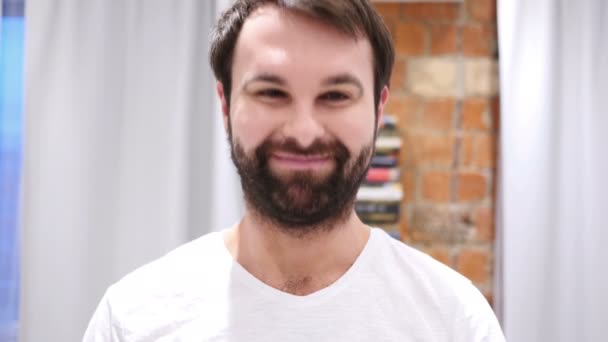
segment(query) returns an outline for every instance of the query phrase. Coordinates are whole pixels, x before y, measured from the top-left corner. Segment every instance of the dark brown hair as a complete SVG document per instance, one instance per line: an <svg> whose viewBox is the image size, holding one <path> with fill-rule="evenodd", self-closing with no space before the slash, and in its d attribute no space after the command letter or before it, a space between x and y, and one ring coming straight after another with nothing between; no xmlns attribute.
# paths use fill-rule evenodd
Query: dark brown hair
<svg viewBox="0 0 608 342"><path fill-rule="evenodd" d="M269 4L297 12L322 21L334 27L340 31L356 39L363 36L369 39L374 56L374 95L375 109L378 105L381 91L384 86L388 86L394 61L394 50L390 34L382 19L367 0L237 0L229 9L222 14L211 35L211 42L209 55L210 63L216 77L223 85L227 102L230 103L231 77L234 50L238 36L246 19L254 10L262 5Z"/></svg>

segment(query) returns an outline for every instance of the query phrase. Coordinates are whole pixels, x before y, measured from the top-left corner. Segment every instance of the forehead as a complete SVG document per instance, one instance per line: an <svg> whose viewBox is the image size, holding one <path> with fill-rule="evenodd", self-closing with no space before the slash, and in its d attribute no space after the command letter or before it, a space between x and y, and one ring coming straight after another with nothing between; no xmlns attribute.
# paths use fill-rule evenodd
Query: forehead
<svg viewBox="0 0 608 342"><path fill-rule="evenodd" d="M298 13L270 5L259 7L247 18L239 35L235 48L232 74L235 85L249 74L264 73L278 74L287 79L297 77L302 81L313 78L323 79L336 74L351 73L367 86L373 86L373 56L371 46L367 38L363 36L356 37L350 36L323 22Z"/></svg>

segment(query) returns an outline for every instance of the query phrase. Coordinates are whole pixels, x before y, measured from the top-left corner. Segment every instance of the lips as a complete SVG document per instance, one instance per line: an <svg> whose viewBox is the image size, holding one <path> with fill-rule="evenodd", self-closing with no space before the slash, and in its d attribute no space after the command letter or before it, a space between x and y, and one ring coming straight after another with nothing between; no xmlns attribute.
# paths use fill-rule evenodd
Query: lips
<svg viewBox="0 0 608 342"><path fill-rule="evenodd" d="M327 155L310 155L294 154L282 152L274 152L271 156L274 161L281 165L286 166L292 168L296 168L301 169L322 167L331 161L331 157Z"/></svg>

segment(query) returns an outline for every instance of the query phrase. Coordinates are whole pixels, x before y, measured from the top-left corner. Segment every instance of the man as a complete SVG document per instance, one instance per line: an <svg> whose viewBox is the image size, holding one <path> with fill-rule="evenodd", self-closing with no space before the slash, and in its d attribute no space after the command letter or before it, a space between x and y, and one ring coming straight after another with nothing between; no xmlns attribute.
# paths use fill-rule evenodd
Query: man
<svg viewBox="0 0 608 342"><path fill-rule="evenodd" d="M85 334L84 341L463 341L505 341L499 326L486 300L468 280L427 256L360 222L353 209L356 193L371 161L377 129L389 94L388 83L395 54L386 28L367 0L293 0L287 1L239 0L222 16L213 34L210 54L233 160L239 172L246 203L246 214L234 228L202 237L133 272L108 289Z"/></svg>

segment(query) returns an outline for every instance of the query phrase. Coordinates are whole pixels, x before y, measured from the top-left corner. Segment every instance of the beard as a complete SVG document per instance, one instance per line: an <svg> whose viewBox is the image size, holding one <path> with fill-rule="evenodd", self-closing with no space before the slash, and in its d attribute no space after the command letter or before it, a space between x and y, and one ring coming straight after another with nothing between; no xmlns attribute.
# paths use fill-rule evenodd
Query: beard
<svg viewBox="0 0 608 342"><path fill-rule="evenodd" d="M344 144L336 140L325 142L317 140L307 148L303 148L292 138L277 142L268 139L255 149L252 156L247 155L237 139L233 144L231 129L229 135L232 159L240 176L242 187L247 205L262 220L293 236L301 237L310 233L330 229L347 220L353 207L358 189L368 170L374 150L375 137L357 156L353 157ZM273 152L285 152L302 156L322 155L330 157L333 166L328 174L306 170L281 173L273 172L268 161Z"/></svg>

